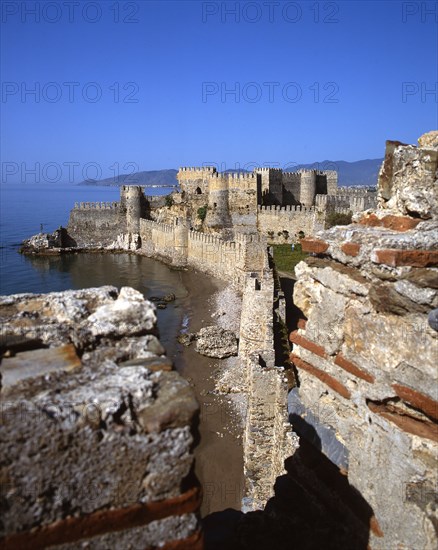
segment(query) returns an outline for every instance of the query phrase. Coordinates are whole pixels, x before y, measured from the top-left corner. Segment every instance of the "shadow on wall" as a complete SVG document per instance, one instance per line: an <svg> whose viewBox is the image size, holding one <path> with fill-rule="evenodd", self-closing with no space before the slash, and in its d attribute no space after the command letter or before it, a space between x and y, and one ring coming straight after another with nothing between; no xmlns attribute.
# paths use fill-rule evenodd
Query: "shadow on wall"
<svg viewBox="0 0 438 550"><path fill-rule="evenodd" d="M296 453L285 461L286 474L277 478L274 487L275 496L268 501L263 511L244 513L230 509L207 516L203 521L205 533L205 550L225 549L230 550L263 549L288 550L334 550L345 549L364 550L368 548L370 528L376 530L373 510L357 490L349 484L347 477L322 454L320 438L314 428L300 417L297 432L300 437L300 446ZM297 419L290 417L292 424Z"/></svg>
<svg viewBox="0 0 438 550"><path fill-rule="evenodd" d="M297 329L298 324L298 320L303 317L303 314L299 308L294 304L293 300L293 296L294 286L296 281L294 279L285 277L280 277L281 287L283 291L286 304L286 323L289 333Z"/></svg>
<svg viewBox="0 0 438 550"><path fill-rule="evenodd" d="M62 227L60 229L61 247L73 247L71 248L77 247L77 241L69 235L67 229Z"/></svg>

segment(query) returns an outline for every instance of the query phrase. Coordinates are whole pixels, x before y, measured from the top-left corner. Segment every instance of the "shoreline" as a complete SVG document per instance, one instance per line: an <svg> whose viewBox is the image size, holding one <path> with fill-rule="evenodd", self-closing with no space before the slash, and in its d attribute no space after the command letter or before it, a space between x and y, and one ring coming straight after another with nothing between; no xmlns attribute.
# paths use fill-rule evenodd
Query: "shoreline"
<svg viewBox="0 0 438 550"><path fill-rule="evenodd" d="M245 501L249 482L245 473L248 458L246 446L247 436L247 417L250 413L248 408L253 401L248 392L246 377L240 366L240 360L236 357L221 360L202 356L195 351L195 346L184 348L177 345L168 356L172 360L177 371L191 384L200 406L200 421L195 434L195 472L203 488L204 497L200 513L203 518L213 513L231 509L239 512L248 505ZM165 265L168 269L178 271L183 285L188 291L188 301L183 308L188 313L180 317L178 326L195 333L207 325L220 326L221 321L227 323L226 313L224 318L219 312L225 313L217 298L218 294L226 289L235 296L236 300L226 300L225 310L233 310L234 301L243 306L243 297L238 296L233 284L227 281L224 273L220 272L224 277L214 275L205 267L174 265L172 259L165 255L141 249L132 251L128 248L122 251L135 256L147 257ZM239 244L247 251L254 246L258 251L259 242L245 241ZM242 318L240 308L236 316L239 325L235 327L237 337L241 337L240 328ZM251 291L245 303L245 308L256 298ZM260 296L270 299L270 283L268 282L265 294ZM246 337L239 347L244 346L244 353L248 353ZM262 313L260 324L268 321ZM269 321L265 332L269 336ZM106 248L107 253L116 250ZM246 316L252 317L248 309ZM233 270L232 281L236 277ZM222 328L230 328L226 323ZM268 454L275 451L267 449Z"/></svg>
<svg viewBox="0 0 438 550"><path fill-rule="evenodd" d="M217 391L219 375L231 359L237 362L237 357L222 360L204 356L196 352L193 344L187 347L181 345L181 350L174 355L175 368L184 378L190 382L200 406L199 441L194 451L195 457L195 472L203 488L204 495L201 510L201 517L230 508L240 510L244 491L243 449L242 445L243 427L236 408L227 396ZM217 315L220 295L229 285L204 273L193 270L182 271L182 280L189 293L188 322L186 329L191 332L196 332L204 326L212 325L220 326Z"/></svg>
<svg viewBox="0 0 438 550"><path fill-rule="evenodd" d="M228 370L228 365L238 363L237 357L222 359L210 358L197 353L194 345L186 347L177 342L176 338L184 329L194 333L204 326L221 326L221 321L228 318L229 302L226 315L217 316L218 311L223 312L224 308L220 301L220 293L231 286L228 283L192 268L179 268L171 265L163 258L146 256L137 251L98 249L58 249L31 254L20 252L33 257L53 257L65 254L125 254L147 258L163 265L171 271L177 271L182 285L186 290L187 294L175 310L169 304L169 311L179 319L174 343L165 347L167 357L172 360L175 370L189 382L200 405L200 419L197 427L198 437L194 451L195 459L195 472L203 488L203 503L201 509L201 516L231 508L241 511L244 488L243 447L243 426L235 407L226 393L218 391L219 377ZM239 313L237 326L234 318L234 329L239 337L240 315ZM157 329L161 332L163 327L159 321Z"/></svg>

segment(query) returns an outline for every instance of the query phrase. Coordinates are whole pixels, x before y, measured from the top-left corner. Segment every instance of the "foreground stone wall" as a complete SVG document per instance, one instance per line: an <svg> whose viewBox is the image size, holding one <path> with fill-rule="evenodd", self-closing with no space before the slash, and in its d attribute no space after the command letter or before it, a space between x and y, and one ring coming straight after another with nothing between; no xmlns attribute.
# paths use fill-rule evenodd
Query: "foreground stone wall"
<svg viewBox="0 0 438 550"><path fill-rule="evenodd" d="M379 179L380 210L356 215L354 224L321 232L318 239L303 239L303 249L315 255L295 268L298 279L294 291L294 301L303 314L297 328L290 336L293 346L291 358L298 372L299 384L289 395L289 410L296 432L316 450L326 456L365 502L355 508L341 493L337 495L368 528L370 546L375 549L402 548L437 548L438 429L438 355L437 332L428 324L428 314L438 306L438 212L437 203L438 133L422 140L419 148L389 142Z"/></svg>
<svg viewBox="0 0 438 550"><path fill-rule="evenodd" d="M239 356L244 377L247 397L247 411L244 435L244 457L245 491L242 508L245 512L263 509L267 502L274 494L274 485L277 478L285 472L284 461L294 450L291 428L287 416L287 382L283 365L276 366L274 343L274 315L278 315L274 308L276 294L273 271L267 266L260 276L247 276L245 288L243 294L239 346Z"/></svg>
<svg viewBox="0 0 438 550"><path fill-rule="evenodd" d="M98 549L113 548L202 548L197 512L200 505L200 492L191 473L193 461L192 419L197 414L198 406L189 384L175 372L156 336L155 307L138 292L129 288L103 288L38 295L24 294L0 298L0 317L2 322L1 405L0 505L2 520L0 536L2 548L76 548L85 545Z"/></svg>

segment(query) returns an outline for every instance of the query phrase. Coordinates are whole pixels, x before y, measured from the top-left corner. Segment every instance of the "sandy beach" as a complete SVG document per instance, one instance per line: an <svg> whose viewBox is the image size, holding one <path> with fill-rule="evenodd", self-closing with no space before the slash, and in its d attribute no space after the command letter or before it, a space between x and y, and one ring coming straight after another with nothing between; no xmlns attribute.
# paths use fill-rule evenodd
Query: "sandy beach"
<svg viewBox="0 0 438 550"><path fill-rule="evenodd" d="M199 430L200 440L195 450L195 471L203 487L204 497L201 512L202 518L211 513L231 508L240 510L244 487L242 441L242 427L241 416L231 396L217 392L218 379L227 368L236 364L237 358L231 358L222 360L206 357L196 353L193 343L189 348L179 345L181 349L175 355L175 367L192 385L201 408ZM240 317L240 301L235 293L225 283L202 273L191 271L182 272L183 282L189 292L190 301L188 309L187 332L197 332L204 326L217 325L238 332Z"/></svg>

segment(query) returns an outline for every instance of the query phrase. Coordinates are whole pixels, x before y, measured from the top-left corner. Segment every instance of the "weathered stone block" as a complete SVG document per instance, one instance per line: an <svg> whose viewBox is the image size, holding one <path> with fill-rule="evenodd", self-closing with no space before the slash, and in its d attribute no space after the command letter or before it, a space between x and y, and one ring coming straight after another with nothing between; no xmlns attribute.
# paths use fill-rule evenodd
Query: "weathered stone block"
<svg viewBox="0 0 438 550"><path fill-rule="evenodd" d="M53 371L57 372L62 371L69 373L81 367L81 362L76 353L75 347L71 344L67 344L62 346L54 348L33 350L17 354L16 356L3 358L0 366L1 384L2 388L15 386L21 379L43 376Z"/></svg>
<svg viewBox="0 0 438 550"><path fill-rule="evenodd" d="M154 306L133 289L104 288L44 295L20 295L3 298L0 302L0 315L7 320L9 335L38 335L41 346L62 342L61 346L28 351L3 359L1 367L4 383L1 394L0 432L2 441L0 465L1 485L2 543L8 548L26 547L39 548L85 543L91 538L97 549L110 542L136 540L136 545L145 546L154 539L159 544L197 534L197 521L168 521L155 529L144 525L173 515L194 514L200 506L199 491L183 491L194 484L186 481L193 464L191 425L199 408L189 384L175 372L169 372L170 361L155 354L165 352L154 334L141 335L156 330ZM80 362L76 349L85 349ZM122 358L125 362L119 366L112 359ZM170 529L164 537L164 524Z"/></svg>

